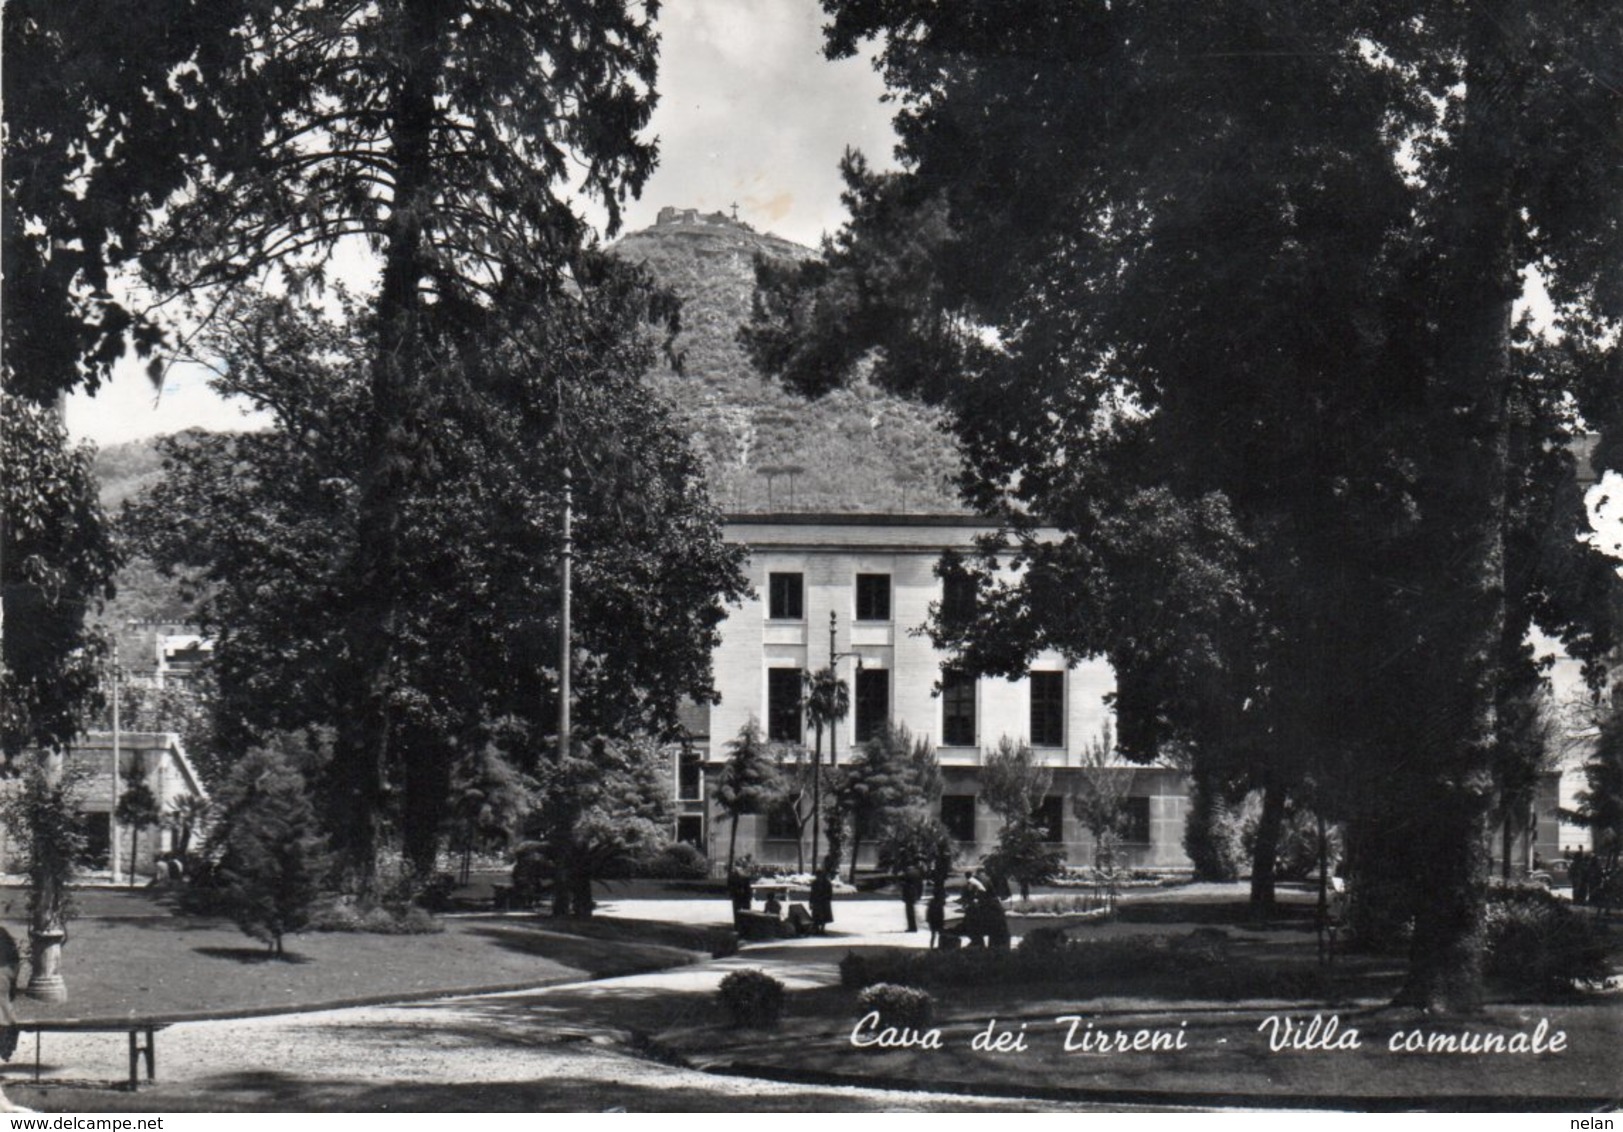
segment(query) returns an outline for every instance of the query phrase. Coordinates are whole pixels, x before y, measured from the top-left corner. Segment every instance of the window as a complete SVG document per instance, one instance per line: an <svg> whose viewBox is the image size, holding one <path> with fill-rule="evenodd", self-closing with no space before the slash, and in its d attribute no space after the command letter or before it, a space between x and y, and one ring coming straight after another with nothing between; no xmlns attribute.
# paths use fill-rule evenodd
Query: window
<svg viewBox="0 0 1623 1132"><path fill-rule="evenodd" d="M856 579L856 621L889 621L891 617L891 576L887 574L857 574Z"/></svg>
<svg viewBox="0 0 1623 1132"><path fill-rule="evenodd" d="M1042 833L1044 841L1057 843L1064 841L1063 826L1063 801L1060 796L1050 795L1044 797L1041 802L1033 811L1032 818L1036 829Z"/></svg>
<svg viewBox="0 0 1623 1132"><path fill-rule="evenodd" d="M975 581L971 576L960 572L952 572L943 577L943 595L941 607L941 620L950 625L961 625L974 620L977 610L977 593Z"/></svg>
<svg viewBox="0 0 1623 1132"><path fill-rule="evenodd" d="M856 673L855 704L855 738L858 743L865 743L880 736L889 720L889 671L884 669L858 669Z"/></svg>
<svg viewBox="0 0 1623 1132"><path fill-rule="evenodd" d="M677 799L681 801L703 801L703 769L701 757L697 753L685 752L679 756L678 766Z"/></svg>
<svg viewBox="0 0 1623 1132"><path fill-rule="evenodd" d="M1122 831L1122 840L1129 843L1142 844L1150 844L1150 798L1134 796L1124 799L1120 827Z"/></svg>
<svg viewBox="0 0 1623 1132"><path fill-rule="evenodd" d="M941 819L949 834L954 840L972 843L975 839L975 797L971 795L944 795L941 800Z"/></svg>
<svg viewBox="0 0 1623 1132"><path fill-rule="evenodd" d="M1031 671L1029 675L1030 699L1030 743L1036 747L1063 747L1065 743L1065 675L1064 671Z"/></svg>
<svg viewBox="0 0 1623 1132"><path fill-rule="evenodd" d="M799 835L799 827L793 803L781 800L769 809L767 815L767 828L766 837L770 840L796 840Z"/></svg>
<svg viewBox="0 0 1623 1132"><path fill-rule="evenodd" d="M797 668L772 668L768 670L767 705L768 740L782 742L802 742L802 681L801 670Z"/></svg>
<svg viewBox="0 0 1623 1132"><path fill-rule="evenodd" d="M676 827L676 841L704 850L704 819L702 815L678 815Z"/></svg>
<svg viewBox="0 0 1623 1132"><path fill-rule="evenodd" d="M769 573L769 600L768 617L774 620L804 620L804 576L800 573Z"/></svg>
<svg viewBox="0 0 1623 1132"><path fill-rule="evenodd" d="M976 746L976 678L951 669L943 671L942 684L943 718L942 743L948 746Z"/></svg>

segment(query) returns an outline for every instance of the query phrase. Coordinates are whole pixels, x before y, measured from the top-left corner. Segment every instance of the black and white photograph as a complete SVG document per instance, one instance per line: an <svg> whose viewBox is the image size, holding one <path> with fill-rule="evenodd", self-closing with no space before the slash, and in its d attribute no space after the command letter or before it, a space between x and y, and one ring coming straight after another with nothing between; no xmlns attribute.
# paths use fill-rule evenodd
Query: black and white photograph
<svg viewBox="0 0 1623 1132"><path fill-rule="evenodd" d="M1069 1113L1093 1117L1427 1113L1548 1114L1551 1128L1611 1129L1623 1107L1623 5L1560 0L2 0L0 319L0 1110L13 1127L65 1128L25 1114L119 1113L127 1130L235 1113Z"/></svg>

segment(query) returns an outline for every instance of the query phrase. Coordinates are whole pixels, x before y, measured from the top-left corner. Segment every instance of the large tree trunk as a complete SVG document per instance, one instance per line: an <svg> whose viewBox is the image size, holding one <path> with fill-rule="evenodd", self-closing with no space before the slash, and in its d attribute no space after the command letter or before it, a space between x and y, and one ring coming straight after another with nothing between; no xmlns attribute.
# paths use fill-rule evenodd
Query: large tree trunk
<svg viewBox="0 0 1623 1132"><path fill-rule="evenodd" d="M434 82L439 66L438 6L430 0L413 0L404 6L397 58L389 60L400 69L392 134L394 201L384 229L384 260L376 308L378 339L370 377L371 409L367 450L370 457L359 479L359 514L352 568L352 605L348 628L358 701L339 737L336 802L343 819L332 826L351 884L365 894L375 890L391 743L394 653L400 609L400 536L403 500L412 482L421 427L421 282L425 272L421 218L431 206L434 186L430 177Z"/></svg>
<svg viewBox="0 0 1623 1132"><path fill-rule="evenodd" d="M731 815L731 826L727 864L727 871L730 877L733 871L736 855L736 843L738 835L738 828L741 817L737 812Z"/></svg>
<svg viewBox="0 0 1623 1132"><path fill-rule="evenodd" d="M1274 905L1278 846L1282 829L1286 800L1286 790L1276 781L1270 780L1264 788L1263 804L1256 831L1253 849L1250 894L1250 904L1256 908L1268 908Z"/></svg>
<svg viewBox="0 0 1623 1132"><path fill-rule="evenodd" d="M1465 104L1448 193L1452 206L1444 236L1447 248L1429 423L1432 450L1422 502L1428 540L1417 612L1427 635L1421 681L1435 704L1432 726L1417 726L1411 757L1425 761L1407 805L1413 807L1424 893L1417 901L1408 979L1397 1001L1436 1012L1473 1011L1481 1004L1488 833L1501 638L1505 614L1503 525L1508 457L1506 400L1509 393L1511 312L1520 288L1512 253L1511 177L1516 160L1503 149L1515 139L1515 90L1504 29L1512 25L1506 0L1478 0L1469 15Z"/></svg>
<svg viewBox="0 0 1623 1132"><path fill-rule="evenodd" d="M441 830L445 822L450 788L451 757L443 745L419 734L401 737L399 756L404 763L405 781L402 815L402 849L405 860L419 878L426 879L434 872L437 864ZM468 838L470 851L474 833L470 827Z"/></svg>

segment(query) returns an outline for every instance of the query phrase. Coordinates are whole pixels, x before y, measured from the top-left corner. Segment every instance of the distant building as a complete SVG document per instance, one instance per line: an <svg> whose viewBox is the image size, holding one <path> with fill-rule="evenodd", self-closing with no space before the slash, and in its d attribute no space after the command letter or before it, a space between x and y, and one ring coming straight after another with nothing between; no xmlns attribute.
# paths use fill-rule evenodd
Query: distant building
<svg viewBox="0 0 1623 1132"><path fill-rule="evenodd" d="M127 877L129 870L130 830L114 820L118 798L138 776L144 779L164 812L180 797L208 797L206 787L185 753L177 734L170 732L121 732L117 737L117 771L114 775L114 735L110 732L92 732L80 737L67 751L67 765L84 773L79 793L87 844L80 866L91 872L110 870L115 880ZM172 832L159 826L140 831L136 848L136 873L142 876L152 876L156 858L172 848ZM0 825L0 872L13 873L20 871L13 832ZM16 788L12 782L0 788Z"/></svg>
<svg viewBox="0 0 1623 1132"><path fill-rule="evenodd" d="M1112 669L1101 660L1069 664L1055 652L1042 653L1019 680L958 675L922 631L932 605L961 599L945 591L934 570L944 550L968 551L987 521L963 515L786 514L731 516L725 537L750 548L747 572L756 596L727 617L714 658L714 680L722 701L712 708L689 709L685 721L694 740L677 764L678 837L704 848L714 860L725 856L730 821L713 807L713 777L726 757L726 746L753 717L771 741L811 745L812 737L799 706L802 674L829 665L831 613L836 670L850 688L851 714L834 728L835 758L842 765L887 723L902 724L934 745L946 780L940 816L970 863L993 848L1001 822L978 795L979 768L1004 736L1027 745L1055 772L1053 787L1036 816L1075 865L1092 860L1091 837L1073 815L1067 797L1077 783L1086 750L1113 718L1105 698L1115 689ZM1125 853L1133 867L1188 868L1182 843L1187 797L1183 773L1169 768L1123 766L1114 772L1130 779ZM792 863L797 859L794 824L780 813L742 818L737 845L761 862ZM859 865L872 864L873 845L867 841Z"/></svg>

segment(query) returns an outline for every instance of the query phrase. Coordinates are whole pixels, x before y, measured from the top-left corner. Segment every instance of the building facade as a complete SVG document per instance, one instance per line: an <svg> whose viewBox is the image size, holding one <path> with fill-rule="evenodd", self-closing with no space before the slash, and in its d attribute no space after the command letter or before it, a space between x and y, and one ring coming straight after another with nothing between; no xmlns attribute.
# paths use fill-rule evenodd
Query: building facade
<svg viewBox="0 0 1623 1132"><path fill-rule="evenodd" d="M850 714L833 728L833 762L843 764L887 724L899 724L932 743L944 773L941 819L960 845L961 860L972 861L992 850L1001 822L978 795L979 769L1003 739L1026 744L1054 771L1054 785L1036 816L1074 865L1091 860L1092 841L1068 804L1090 748L1110 725L1114 674L1103 660L1069 664L1056 653L1041 653L1020 679L976 678L955 672L922 630L935 606L964 599L946 590L935 569L944 550L967 552L987 524L971 516L946 516L792 513L730 517L726 537L750 548L747 571L755 595L728 616L714 658L714 676L721 703L690 715L691 748L677 762L678 838L697 844L715 861L725 860L731 820L713 806L712 785L732 739L753 719L772 743L813 745L813 738L800 707L803 674L833 665L850 690ZM1133 867L1187 868L1182 842L1186 805L1184 775L1170 768L1122 766L1110 772L1128 779L1126 856ZM794 825L779 813L741 818L738 849L769 863L794 863L798 858ZM871 864L873 849L865 846L859 865ZM828 764L830 735L823 735L823 760Z"/></svg>
<svg viewBox="0 0 1623 1132"><path fill-rule="evenodd" d="M79 866L91 875L104 872L117 881L129 877L132 829L115 818L119 797L138 778L144 780L163 812L169 811L181 798L207 799L207 791L175 732L89 732L78 737L65 753L66 765L78 775L77 795L86 842ZM157 858L173 849L174 831L165 824L137 831L134 839L135 873L148 879L155 873ZM0 824L0 872L15 873L21 868L17 840Z"/></svg>

